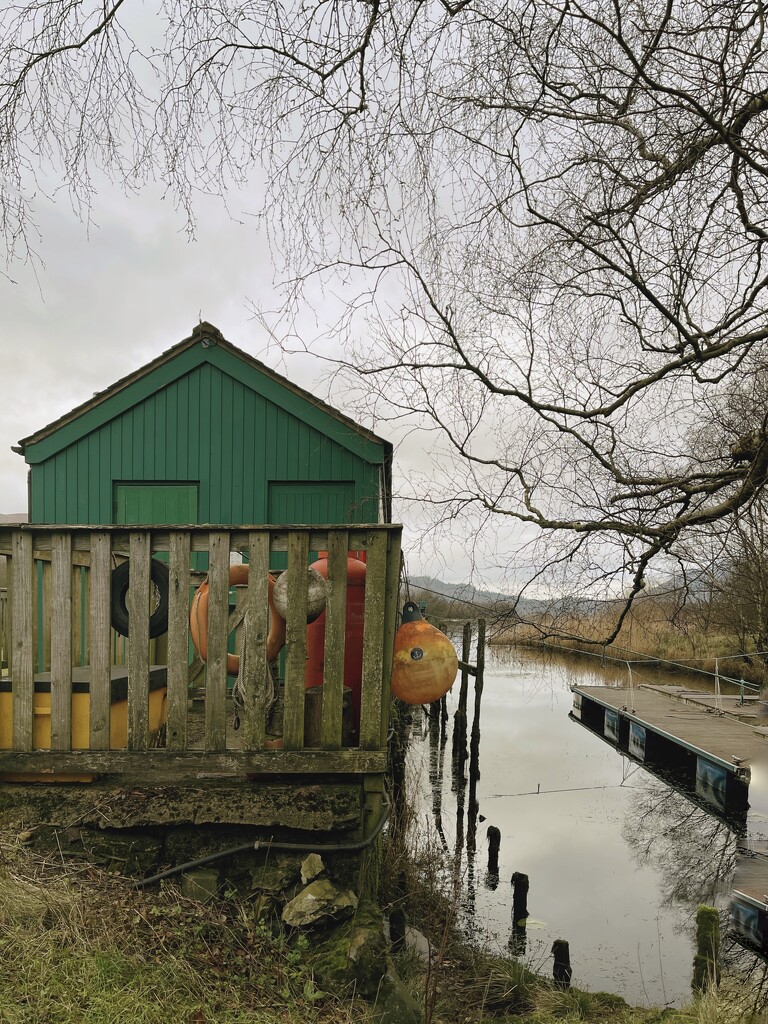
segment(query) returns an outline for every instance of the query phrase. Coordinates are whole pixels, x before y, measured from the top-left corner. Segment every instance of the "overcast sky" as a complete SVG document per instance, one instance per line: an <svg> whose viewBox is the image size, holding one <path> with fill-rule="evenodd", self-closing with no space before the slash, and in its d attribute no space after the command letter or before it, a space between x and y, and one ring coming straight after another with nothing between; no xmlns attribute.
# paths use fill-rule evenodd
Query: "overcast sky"
<svg viewBox="0 0 768 1024"><path fill-rule="evenodd" d="M0 404L0 514L26 511L26 464L10 447L186 337L201 318L215 324L230 341L356 418L356 412L346 406L343 394L326 395L322 364L307 356L284 359L252 315L253 304L274 310L282 299L266 241L253 216L259 197L245 194L227 197L232 216L218 199L199 202L199 221L195 241L186 236L183 216L154 189L135 196L107 186L96 199L90 225L79 220L64 195L58 202L39 201L36 211L39 234L36 263L12 264L0 282L3 322L0 346L3 398ZM395 514L406 524L405 547L411 574L431 574L455 581L468 579L471 570L467 539L435 542L415 509L399 507ZM407 476L422 463L418 444L410 443L396 450L395 479ZM321 330L324 297L317 295L318 323L308 312L305 319L308 338ZM366 423L397 445L399 438L395 425ZM482 560L496 579L492 550Z"/></svg>

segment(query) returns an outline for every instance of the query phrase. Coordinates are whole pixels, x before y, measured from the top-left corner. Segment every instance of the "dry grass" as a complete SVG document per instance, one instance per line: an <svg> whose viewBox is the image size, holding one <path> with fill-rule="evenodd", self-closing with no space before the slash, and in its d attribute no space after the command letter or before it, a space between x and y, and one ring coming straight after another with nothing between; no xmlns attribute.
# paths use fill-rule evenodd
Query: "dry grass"
<svg viewBox="0 0 768 1024"><path fill-rule="evenodd" d="M640 656L650 659L680 663L711 673L715 671L715 659L729 658L742 650L737 636L708 628L694 616L656 598L638 598L612 644L604 645L605 638L610 635L617 620L618 609L610 606L587 617L562 612L557 615L541 615L538 620L517 624L494 636L494 642L536 646L544 642L567 651L597 653L620 660L634 659ZM750 658L747 650L745 656L721 662L720 673L763 685L768 680L764 658Z"/></svg>
<svg viewBox="0 0 768 1024"><path fill-rule="evenodd" d="M367 1020L371 1014L364 1003L341 1002L316 990L307 941L259 924L241 902L218 902L207 907L181 897L174 887L144 892L134 891L126 881L86 865L76 869L32 856L16 841L0 838L0 1024L208 1024L339 1024Z"/></svg>

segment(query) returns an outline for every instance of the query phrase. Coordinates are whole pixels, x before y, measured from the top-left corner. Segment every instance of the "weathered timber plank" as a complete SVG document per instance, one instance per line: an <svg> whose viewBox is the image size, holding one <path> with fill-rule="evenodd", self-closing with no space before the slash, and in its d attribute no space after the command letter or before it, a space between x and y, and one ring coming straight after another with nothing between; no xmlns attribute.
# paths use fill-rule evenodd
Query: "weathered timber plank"
<svg viewBox="0 0 768 1024"><path fill-rule="evenodd" d="M248 586L243 607L245 614L245 638L243 646L244 663L241 667L241 690L243 701L242 726L243 743L245 751L259 749L264 745L266 710L272 699L273 684L266 658L267 640L269 629L268 589L269 585L269 536L263 532L252 532L248 540L249 562Z"/></svg>
<svg viewBox="0 0 768 1024"><path fill-rule="evenodd" d="M330 533L328 539L328 589L325 624L321 745L325 749L340 749L342 741L342 726L347 589L347 564L349 547L348 530Z"/></svg>
<svg viewBox="0 0 768 1024"><path fill-rule="evenodd" d="M15 530L12 536L12 581L13 591L12 624L13 628L11 670L13 682L13 748L18 751L32 750L33 738L34 662L33 637L33 627L35 583L32 552L33 538L31 533Z"/></svg>
<svg viewBox="0 0 768 1024"><path fill-rule="evenodd" d="M162 780L174 782L189 778L213 777L217 774L228 775L262 774L270 775L383 773L386 769L386 752L345 749L338 751L298 751L270 750L246 752L232 751L214 753L170 752L163 749L150 749L143 751L115 750L111 751L19 752L0 750L0 773L49 772L89 773L113 775L130 774L140 782L150 783Z"/></svg>
<svg viewBox="0 0 768 1024"><path fill-rule="evenodd" d="M391 710L391 681L394 651L394 640L397 619L401 562L401 534L399 530L388 534L388 546L385 595L384 628L382 670L380 741L382 746L386 745L388 736Z"/></svg>
<svg viewBox="0 0 768 1024"><path fill-rule="evenodd" d="M51 667L51 636L52 586L52 569L49 558L49 564L35 564L35 570L38 581L38 599L36 603L36 617L33 643L38 671L49 671ZM40 606L40 595L42 599L42 610ZM42 661L40 657L40 651L42 646ZM42 637L42 645L40 643L40 637Z"/></svg>
<svg viewBox="0 0 768 1024"><path fill-rule="evenodd" d="M51 647L51 749L63 751L71 749L72 655L72 587L71 534L57 533L52 536L51 592L52 601L50 625Z"/></svg>
<svg viewBox="0 0 768 1024"><path fill-rule="evenodd" d="M168 636L167 747L172 750L184 750L187 742L188 660L189 626L190 540L188 532L171 534L169 548L169 603Z"/></svg>
<svg viewBox="0 0 768 1024"><path fill-rule="evenodd" d="M381 730L382 714L382 678L384 650L385 596L387 580L387 533L373 533L369 539L367 558L361 701L360 746L364 749L379 749L382 744Z"/></svg>
<svg viewBox="0 0 768 1024"><path fill-rule="evenodd" d="M304 704L306 663L307 573L309 546L309 532L291 531L288 540L288 559L287 578L288 604L286 620L286 674L284 694L285 705L283 737L285 750L298 750L303 747L304 735Z"/></svg>
<svg viewBox="0 0 768 1024"><path fill-rule="evenodd" d="M110 588L111 570L111 542L109 533L95 532L91 534L90 571L90 663L91 669L89 719L89 746L95 750L108 750L110 741L110 727L111 695L110 691L111 659L110 643L111 637L111 592Z"/></svg>
<svg viewBox="0 0 768 1024"><path fill-rule="evenodd" d="M210 532L209 546L208 658L206 677L205 718L205 746L208 751L220 751L226 749L227 646L229 611L229 572L230 540L228 532Z"/></svg>
<svg viewBox="0 0 768 1024"><path fill-rule="evenodd" d="M148 743L149 646L150 590L150 550L149 535L145 532L133 532L130 536L129 548L130 554L130 569L127 605L129 624L128 651L128 748L132 750L146 750Z"/></svg>

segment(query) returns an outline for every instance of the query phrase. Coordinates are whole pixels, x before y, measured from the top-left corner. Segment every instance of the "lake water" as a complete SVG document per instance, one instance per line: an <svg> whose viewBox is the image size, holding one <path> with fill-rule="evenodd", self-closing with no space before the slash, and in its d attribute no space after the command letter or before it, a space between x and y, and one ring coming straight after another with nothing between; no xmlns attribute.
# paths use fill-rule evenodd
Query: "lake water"
<svg viewBox="0 0 768 1024"><path fill-rule="evenodd" d="M451 730L458 699L458 681L448 699L449 720L445 742L416 708L408 766L417 783L420 830L431 832L448 852L460 849L462 880L462 925L488 947L506 949L511 934L512 872L529 875L528 922L524 959L534 970L551 975L551 945L556 938L569 940L574 985L594 991L603 990L620 994L633 1005L681 1005L690 999L696 908L701 902L727 909L733 878L736 836L728 826L624 756L568 716L572 706L571 684L604 685L611 679L582 662L565 663L489 647L481 712L480 779L477 785L478 819L475 856L467 856L463 841L467 826L465 816L457 817L457 793L451 767ZM493 825L501 830L498 886L487 875L487 827ZM468 714L471 727L474 696L470 679Z"/></svg>

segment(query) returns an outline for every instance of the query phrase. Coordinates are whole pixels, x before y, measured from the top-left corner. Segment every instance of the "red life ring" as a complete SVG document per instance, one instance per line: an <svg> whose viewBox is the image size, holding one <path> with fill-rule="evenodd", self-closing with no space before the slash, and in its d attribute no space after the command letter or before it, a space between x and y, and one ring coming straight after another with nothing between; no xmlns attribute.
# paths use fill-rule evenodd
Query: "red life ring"
<svg viewBox="0 0 768 1024"><path fill-rule="evenodd" d="M198 588L193 598L190 613L190 631L193 644L202 661L206 663L208 652L208 610L209 586L206 579ZM275 607L273 600L274 577L270 574L268 578L268 598L270 613L270 626L267 641L266 657L269 663L274 661L285 643L286 633L286 623ZM248 564L230 565L229 576L229 586L246 585L248 581ZM239 669L240 659L238 655L227 653L227 675L237 676Z"/></svg>

